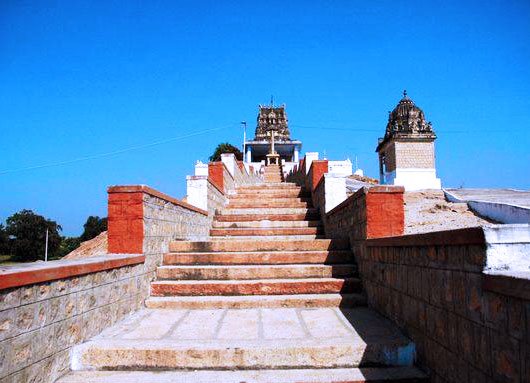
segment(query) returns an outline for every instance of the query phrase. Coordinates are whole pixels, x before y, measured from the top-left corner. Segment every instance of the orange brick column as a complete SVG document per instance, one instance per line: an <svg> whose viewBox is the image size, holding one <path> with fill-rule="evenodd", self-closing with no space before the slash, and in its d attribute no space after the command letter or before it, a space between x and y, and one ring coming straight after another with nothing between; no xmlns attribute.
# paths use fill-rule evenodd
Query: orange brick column
<svg viewBox="0 0 530 383"><path fill-rule="evenodd" d="M309 172L306 179L306 188L312 192L316 187L324 174L328 172L328 160L314 160L311 165Z"/></svg>
<svg viewBox="0 0 530 383"><path fill-rule="evenodd" d="M224 186L224 164L221 162L210 162L208 165L208 177L211 183L215 185L218 189L224 192L225 191Z"/></svg>
<svg viewBox="0 0 530 383"><path fill-rule="evenodd" d="M117 186L108 188L108 253L139 254L143 253L144 228L143 215L143 191L126 192L124 187Z"/></svg>
<svg viewBox="0 0 530 383"><path fill-rule="evenodd" d="M404 187L397 187L377 186L369 188L366 197L366 234L367 238L374 238L403 235L404 230L404 204L403 197Z"/></svg>

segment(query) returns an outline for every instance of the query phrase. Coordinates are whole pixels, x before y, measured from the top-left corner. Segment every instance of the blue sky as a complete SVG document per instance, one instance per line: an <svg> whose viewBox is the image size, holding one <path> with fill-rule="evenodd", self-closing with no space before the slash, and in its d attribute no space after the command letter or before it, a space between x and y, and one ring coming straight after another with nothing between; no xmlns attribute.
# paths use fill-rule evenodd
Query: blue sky
<svg viewBox="0 0 530 383"><path fill-rule="evenodd" d="M436 142L437 170L444 186L530 188L530 2L526 1L218 1L38 1L6 0L0 2L0 172L103 154L212 129L218 130L116 155L59 166L0 174L0 221L26 207L62 224L65 235L79 235L88 215L106 216L106 186L118 184L147 184L178 199L185 195L185 174L192 174L196 159L205 161L219 142L241 143L240 121L247 120L252 137L259 104L271 101L286 103L292 137L303 141L303 151L326 151L328 159L356 158L365 174L377 177L378 165L374 149L385 128L389 112L399 102L404 88L424 111L439 137Z"/></svg>

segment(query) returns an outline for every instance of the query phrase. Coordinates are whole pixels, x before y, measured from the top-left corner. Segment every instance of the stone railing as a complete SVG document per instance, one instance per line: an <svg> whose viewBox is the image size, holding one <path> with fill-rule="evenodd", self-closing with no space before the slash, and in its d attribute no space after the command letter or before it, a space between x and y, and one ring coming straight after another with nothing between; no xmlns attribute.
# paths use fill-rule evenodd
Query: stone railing
<svg viewBox="0 0 530 383"><path fill-rule="evenodd" d="M370 305L398 324L416 345L418 363L430 369L433 382L530 382L530 260L527 255L530 242L530 228L521 229L526 232L521 240L520 232L513 237L511 224L492 228L474 228L368 240L361 246L357 246L357 257L360 273ZM514 270L490 270L492 266L498 265L499 253L504 254L503 268L510 268L510 264L519 266Z"/></svg>
<svg viewBox="0 0 530 383"><path fill-rule="evenodd" d="M142 306L149 293L150 283L158 266L172 239L186 239L205 238L209 233L211 223L207 212L163 194L146 186L114 186L109 188L108 225L108 256L34 263L0 269L0 381L51 383L69 370L71 347L88 340L126 315Z"/></svg>

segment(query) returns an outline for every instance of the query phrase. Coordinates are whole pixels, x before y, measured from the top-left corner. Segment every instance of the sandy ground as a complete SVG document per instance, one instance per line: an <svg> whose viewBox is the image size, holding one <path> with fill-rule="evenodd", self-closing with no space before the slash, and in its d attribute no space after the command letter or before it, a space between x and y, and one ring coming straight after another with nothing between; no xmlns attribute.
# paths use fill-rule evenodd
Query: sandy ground
<svg viewBox="0 0 530 383"><path fill-rule="evenodd" d="M62 259L73 259L91 257L103 256L107 255L107 231L101 233L93 239L81 243L80 247L79 247L68 254Z"/></svg>
<svg viewBox="0 0 530 383"><path fill-rule="evenodd" d="M434 231L448 230L476 226L487 225L491 222L475 215L468 207L466 203L451 203L446 201L442 190L427 190L416 192L405 192L404 196L405 208L405 234L410 234Z"/></svg>

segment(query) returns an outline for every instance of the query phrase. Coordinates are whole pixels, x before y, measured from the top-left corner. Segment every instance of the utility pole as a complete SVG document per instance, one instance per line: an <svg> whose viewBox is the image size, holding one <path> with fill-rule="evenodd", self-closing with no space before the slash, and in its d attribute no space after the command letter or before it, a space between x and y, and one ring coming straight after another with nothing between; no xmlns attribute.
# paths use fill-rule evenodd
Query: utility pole
<svg viewBox="0 0 530 383"><path fill-rule="evenodd" d="M243 142L243 161L246 162L245 159L246 161L246 122L244 121L241 122L243 129L244 133Z"/></svg>
<svg viewBox="0 0 530 383"><path fill-rule="evenodd" d="M45 262L47 262L48 254L48 228L46 229L46 233L45 250Z"/></svg>

